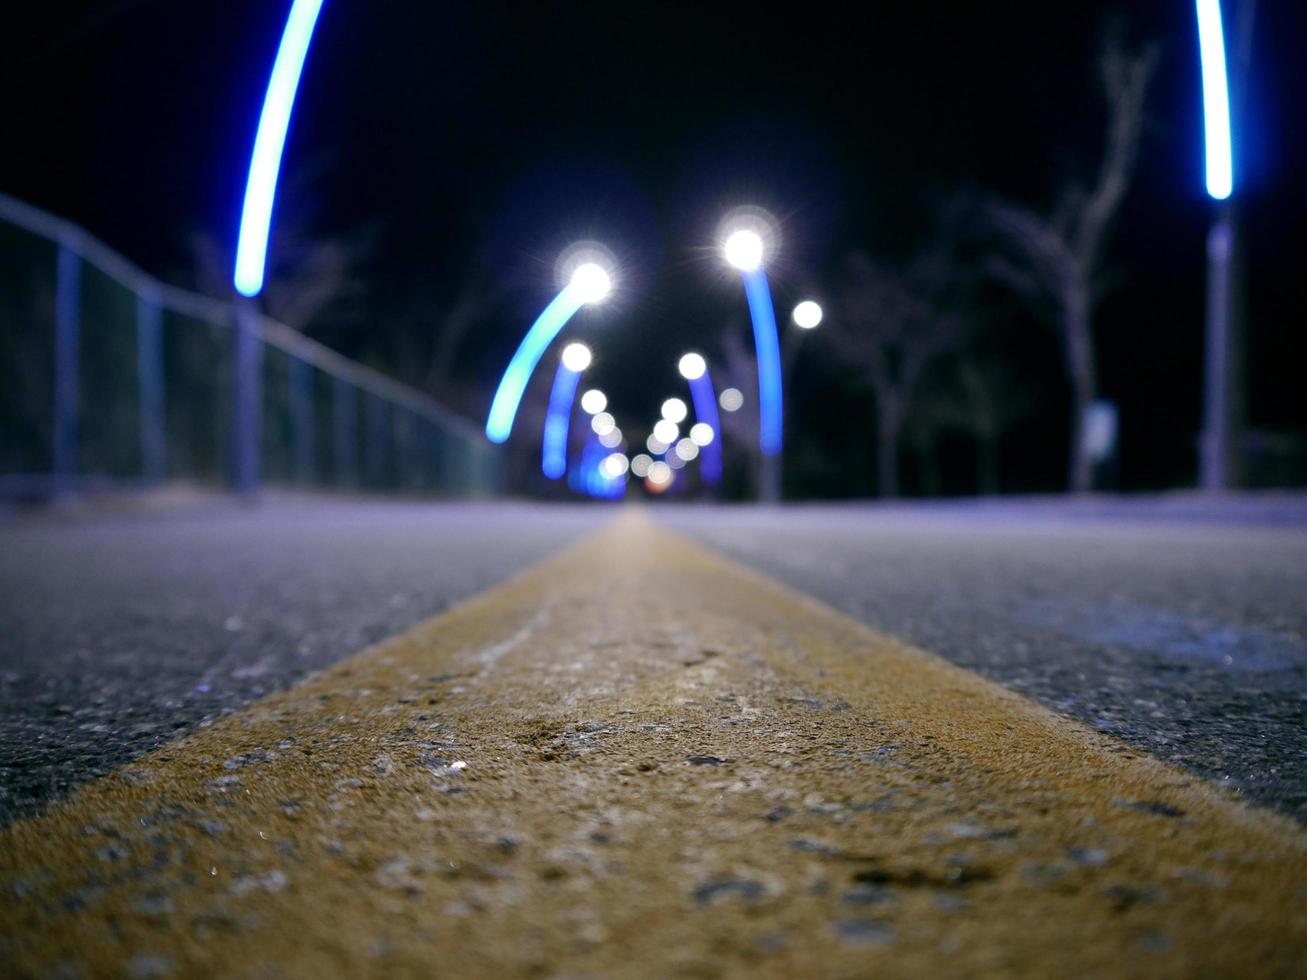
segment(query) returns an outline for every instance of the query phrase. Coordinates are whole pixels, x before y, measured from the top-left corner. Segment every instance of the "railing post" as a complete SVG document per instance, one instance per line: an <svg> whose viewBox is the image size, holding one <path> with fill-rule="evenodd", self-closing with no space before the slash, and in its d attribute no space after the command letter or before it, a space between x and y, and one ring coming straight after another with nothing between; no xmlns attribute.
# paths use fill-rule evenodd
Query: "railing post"
<svg viewBox="0 0 1307 980"><path fill-rule="evenodd" d="M290 405L293 430L293 457L295 461L295 477L301 484L312 484L314 476L314 454L315 434L314 430L313 377L311 365L292 355L289 362L289 383Z"/></svg>
<svg viewBox="0 0 1307 980"><path fill-rule="evenodd" d="M262 344L257 322L258 315L254 305L246 301L236 303L234 328L235 336L233 421L233 487L240 494L255 494L259 488L260 476L262 393L261 378Z"/></svg>
<svg viewBox="0 0 1307 980"><path fill-rule="evenodd" d="M61 241L57 252L53 358L52 489L54 497L71 495L75 487L78 451L81 258L69 244Z"/></svg>
<svg viewBox="0 0 1307 980"><path fill-rule="evenodd" d="M166 468L162 328L162 315L157 295L150 294L137 296L138 425L142 475L146 484L158 484L164 480Z"/></svg>
<svg viewBox="0 0 1307 980"><path fill-rule="evenodd" d="M333 466L336 483L342 487L354 486L357 475L357 402L352 385L343 378L333 376L332 404Z"/></svg>
<svg viewBox="0 0 1307 980"><path fill-rule="evenodd" d="M384 417L386 406L380 397L369 392L366 393L365 410L364 482L368 489L375 490L383 488L385 479L386 447L386 433Z"/></svg>

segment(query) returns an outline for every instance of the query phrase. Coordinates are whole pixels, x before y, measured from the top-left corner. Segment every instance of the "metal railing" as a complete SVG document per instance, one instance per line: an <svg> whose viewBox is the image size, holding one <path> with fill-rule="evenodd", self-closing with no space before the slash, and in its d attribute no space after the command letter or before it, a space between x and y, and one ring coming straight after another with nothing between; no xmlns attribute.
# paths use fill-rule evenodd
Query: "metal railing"
<svg viewBox="0 0 1307 980"><path fill-rule="evenodd" d="M147 487L168 480L198 481L252 492L263 483L369 491L396 491L466 497L488 495L502 490L502 457L475 426L428 397L344 357L263 315L248 304L217 300L169 286L149 276L81 228L0 193L0 496L54 496L107 487Z"/></svg>

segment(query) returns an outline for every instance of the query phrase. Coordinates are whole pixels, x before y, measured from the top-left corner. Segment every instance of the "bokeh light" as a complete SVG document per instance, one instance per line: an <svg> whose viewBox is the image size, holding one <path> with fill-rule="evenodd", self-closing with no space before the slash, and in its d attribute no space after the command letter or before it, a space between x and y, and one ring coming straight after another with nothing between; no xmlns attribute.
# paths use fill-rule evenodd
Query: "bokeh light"
<svg viewBox="0 0 1307 980"><path fill-rule="evenodd" d="M661 416L665 419L678 424L684 421L688 413L688 408L686 404L682 399L673 397L664 401L661 407Z"/></svg>
<svg viewBox="0 0 1307 980"><path fill-rule="evenodd" d="M580 343L571 343L564 348L561 355L562 363L567 369L578 373L585 370L590 365L592 358L591 352L588 347Z"/></svg>
<svg viewBox="0 0 1307 980"><path fill-rule="evenodd" d="M698 446L706 446L711 444L715 438L715 434L711 426L708 423L700 422L693 425L689 431L689 438Z"/></svg>
<svg viewBox="0 0 1307 980"><path fill-rule="evenodd" d="M587 414L594 415L604 411L607 406L607 397L600 389L588 389L582 394L580 403L582 408Z"/></svg>
<svg viewBox="0 0 1307 980"><path fill-rule="evenodd" d="M666 445L670 445L675 442L679 434L679 428L676 423L666 418L662 418L656 423L653 429L653 435L660 442Z"/></svg>
<svg viewBox="0 0 1307 980"><path fill-rule="evenodd" d="M719 403L722 409L727 412L733 412L738 410L742 407L744 400L742 392L738 389L731 387L723 390L719 397Z"/></svg>
<svg viewBox="0 0 1307 980"><path fill-rule="evenodd" d="M694 460L699 454L699 445L688 437L680 439L676 444L675 449L675 454L681 459L687 462Z"/></svg>
<svg viewBox="0 0 1307 980"><path fill-rule="evenodd" d="M707 368L705 359L698 353L690 352L682 356L678 363L678 371L686 380L693 381L703 376Z"/></svg>
<svg viewBox="0 0 1307 980"><path fill-rule="evenodd" d="M796 305L792 313L792 318L797 327L804 329L812 329L819 325L823 317L823 310L819 304L811 300L805 300Z"/></svg>
<svg viewBox="0 0 1307 980"><path fill-rule="evenodd" d="M632 474L641 479L645 478L649 473L650 468L653 463L653 459L647 454L642 453L637 455L630 460L630 467Z"/></svg>
<svg viewBox="0 0 1307 980"><path fill-rule="evenodd" d="M593 417L591 421L591 428L597 435L602 436L606 433L612 431L616 426L614 418L609 412L600 412Z"/></svg>

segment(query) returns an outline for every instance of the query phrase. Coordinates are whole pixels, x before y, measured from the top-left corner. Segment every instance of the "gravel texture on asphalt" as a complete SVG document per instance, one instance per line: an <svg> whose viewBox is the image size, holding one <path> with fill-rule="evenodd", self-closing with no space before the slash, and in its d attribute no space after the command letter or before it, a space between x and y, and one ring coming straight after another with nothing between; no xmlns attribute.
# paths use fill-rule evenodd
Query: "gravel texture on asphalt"
<svg viewBox="0 0 1307 980"><path fill-rule="evenodd" d="M607 520L611 508L498 504L355 503L309 500L247 507L220 504L163 513L9 520L0 533L0 825L180 735L217 719L488 587Z"/></svg>
<svg viewBox="0 0 1307 980"><path fill-rule="evenodd" d="M1300 523L1304 508L1273 500L1263 508L1253 498L1222 508L1139 503L897 506L837 505L773 508L657 507L658 520L875 627L930 650L1117 738L1300 819L1307 819L1307 528Z"/></svg>

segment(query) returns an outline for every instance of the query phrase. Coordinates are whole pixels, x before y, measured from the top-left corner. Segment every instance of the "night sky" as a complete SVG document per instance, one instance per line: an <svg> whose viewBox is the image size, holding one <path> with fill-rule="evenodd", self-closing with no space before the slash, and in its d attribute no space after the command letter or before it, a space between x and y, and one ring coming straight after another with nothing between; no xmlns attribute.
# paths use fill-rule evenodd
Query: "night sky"
<svg viewBox="0 0 1307 980"><path fill-rule="evenodd" d="M725 4L509 4L326 0L294 115L283 175L312 174L295 206L325 235L370 228L376 243L367 268L371 315L352 330L314 334L337 349L407 375L385 317L414 294L453 296L471 269L492 270L506 284L458 364L488 389L529 320L551 294L555 256L577 238L601 239L621 258L619 296L577 328L597 350L596 380L612 394L618 422L641 429L663 397L680 389L674 360L687 347L713 347L723 325L743 321L743 297L710 248L718 218L735 204L761 204L783 220L781 253L771 268L779 309L806 290L821 295L845 249L857 245L891 261L906 254L924 231L928 201L959 187L979 187L1044 206L1066 174L1093 168L1103 135L1093 54L1112 13L1126 12L1130 37L1162 45L1138 176L1107 254L1120 282L1099 310L1097 330L1101 393L1122 407L1122 487L1160 487L1192 482L1201 386L1205 233L1210 214L1202 183L1200 93L1192 3L1182 0L1124 3ZM234 243L249 147L286 7L282 2L44 4L2 42L6 141L0 157L0 189L80 223L149 271L184 281L187 234L197 228ZM1301 4L1261 0L1239 152L1248 248L1250 411L1254 427L1307 431L1301 273L1307 253L1297 227L1307 208L1300 175L1307 166L1300 96L1307 91ZM1063 472L1063 386L1055 337L1012 302L1001 309L1003 345L1042 405L1004 444L1010 489L1056 489ZM829 357L815 338L806 343L795 384L792 441L816 429L827 463L847 452L846 481L828 484L815 474L804 491L868 493L867 396L828 397Z"/></svg>

